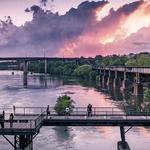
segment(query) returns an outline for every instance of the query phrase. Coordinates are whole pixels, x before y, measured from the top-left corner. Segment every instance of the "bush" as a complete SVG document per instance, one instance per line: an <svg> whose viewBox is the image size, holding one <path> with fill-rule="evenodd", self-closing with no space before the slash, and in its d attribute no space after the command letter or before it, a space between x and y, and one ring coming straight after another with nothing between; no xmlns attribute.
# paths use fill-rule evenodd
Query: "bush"
<svg viewBox="0 0 150 150"><path fill-rule="evenodd" d="M54 107L55 111L60 115L63 115L65 111L65 109L67 106L70 110L71 112L74 107L73 103L75 102L71 99L72 98L66 95L62 96L59 96L57 99L57 102L55 106Z"/></svg>

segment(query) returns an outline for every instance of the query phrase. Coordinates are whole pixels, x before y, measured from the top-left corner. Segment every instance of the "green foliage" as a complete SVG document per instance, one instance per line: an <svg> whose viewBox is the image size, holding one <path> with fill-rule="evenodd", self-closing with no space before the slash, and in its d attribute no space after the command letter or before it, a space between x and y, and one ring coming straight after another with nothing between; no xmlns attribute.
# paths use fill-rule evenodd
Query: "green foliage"
<svg viewBox="0 0 150 150"><path fill-rule="evenodd" d="M57 99L57 100L56 104L54 108L59 115L63 115L65 111L66 106L67 107L68 107L71 111L73 107L74 109L74 104L73 106L74 101L71 99L72 98L66 95L62 96L59 96Z"/></svg>
<svg viewBox="0 0 150 150"><path fill-rule="evenodd" d="M137 63L135 59L131 59L126 62L126 66L136 66L136 62Z"/></svg>
<svg viewBox="0 0 150 150"><path fill-rule="evenodd" d="M81 57L75 60L76 59L62 60L50 60L46 63L48 63L47 69L49 74L54 75L68 76L72 76L79 77L85 79L95 80L96 78L97 73L92 70L92 67L107 66L141 66L150 67L150 53L138 53L140 54L136 54L122 55L123 56L117 55L113 55L102 57L104 56L98 55L94 58L88 57L90 58L87 58ZM33 72L44 73L44 61L35 61L29 64L29 71Z"/></svg>
<svg viewBox="0 0 150 150"><path fill-rule="evenodd" d="M128 58L126 56L122 56L112 55L113 56L108 56L104 57L102 61L101 66L124 66Z"/></svg>
<svg viewBox="0 0 150 150"><path fill-rule="evenodd" d="M149 102L150 102L150 89L146 89L145 91L144 89L144 101Z"/></svg>
<svg viewBox="0 0 150 150"><path fill-rule="evenodd" d="M148 54L139 54L134 57L128 60L126 63L127 66L142 66L145 67L143 66L148 67L150 66L150 55Z"/></svg>
<svg viewBox="0 0 150 150"><path fill-rule="evenodd" d="M90 65L85 64L85 65L80 66L75 69L74 71L74 75L78 77L86 79L89 78L89 75L92 70L92 66Z"/></svg>
<svg viewBox="0 0 150 150"><path fill-rule="evenodd" d="M96 80L97 72L95 71L91 71L89 74L89 79L92 80Z"/></svg>

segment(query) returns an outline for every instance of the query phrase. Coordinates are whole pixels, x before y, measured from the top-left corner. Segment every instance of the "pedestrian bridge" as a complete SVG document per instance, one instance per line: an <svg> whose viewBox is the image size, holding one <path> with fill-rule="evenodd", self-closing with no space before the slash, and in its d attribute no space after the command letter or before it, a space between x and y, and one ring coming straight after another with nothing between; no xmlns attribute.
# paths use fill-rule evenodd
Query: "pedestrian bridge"
<svg viewBox="0 0 150 150"><path fill-rule="evenodd" d="M0 128L0 135L2 135L16 150L18 146L19 147L24 147L31 144L35 136L40 132L40 128L44 126L119 126L121 130L120 129L122 137L121 135L122 142L126 143L125 140L125 135L126 131L124 131L124 127L127 126L150 126L150 113L146 112L135 112L133 111L127 112L121 109L114 107L93 107L92 110L92 116L88 117L87 116L87 108L85 107L77 107L73 109L69 116L65 116L65 114L61 115L58 115L54 109L55 108L50 108L50 116L46 116L46 108L44 107L15 107L15 109L16 110L8 108L10 109L3 108L4 111L5 109L5 113L4 128ZM10 128L9 115L12 111L14 113L14 117L13 126L11 127ZM14 137L15 144L12 144L8 138L7 139L6 135L13 135ZM17 135L19 138L19 144L17 147ZM21 140L21 138L23 139L25 140Z"/></svg>

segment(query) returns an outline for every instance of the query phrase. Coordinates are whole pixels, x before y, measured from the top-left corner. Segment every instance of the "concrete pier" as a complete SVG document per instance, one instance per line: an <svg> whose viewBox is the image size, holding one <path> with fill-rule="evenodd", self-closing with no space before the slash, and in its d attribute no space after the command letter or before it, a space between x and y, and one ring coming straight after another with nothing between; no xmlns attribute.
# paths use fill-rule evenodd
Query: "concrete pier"
<svg viewBox="0 0 150 150"><path fill-rule="evenodd" d="M120 140L117 144L117 150L130 150L130 148L127 142L125 142L125 147L122 146L124 145Z"/></svg>
<svg viewBox="0 0 150 150"><path fill-rule="evenodd" d="M33 150L33 136L31 135L20 135L16 136L15 134L14 139L14 150Z"/></svg>
<svg viewBox="0 0 150 150"><path fill-rule="evenodd" d="M117 149L120 150L130 150L130 148L128 144L125 139L125 131L124 126L120 126L121 142L120 140L117 144Z"/></svg>
<svg viewBox="0 0 150 150"><path fill-rule="evenodd" d="M24 87L27 87L27 81L28 67L28 61L24 61L23 70L23 83Z"/></svg>
<svg viewBox="0 0 150 150"><path fill-rule="evenodd" d="M45 66L44 68L45 70L45 74L47 74L47 59L45 59L45 64L44 62Z"/></svg>
<svg viewBox="0 0 150 150"><path fill-rule="evenodd" d="M117 90L121 90L123 92L132 92L130 93L136 96L143 95L144 90L143 87L144 86L150 88L150 67L121 67L111 66L109 67L104 67L96 68L100 73L101 78L100 83L101 81L102 88L106 88L110 86L114 86L112 87Z"/></svg>
<svg viewBox="0 0 150 150"><path fill-rule="evenodd" d="M133 94L137 96L139 95L143 95L143 85L141 83L140 74L138 73L136 73L135 79L133 85L133 90L134 88L133 93Z"/></svg>
<svg viewBox="0 0 150 150"><path fill-rule="evenodd" d="M138 96L139 95L143 95L143 85L140 83L133 83L133 87L134 91L133 89L133 95Z"/></svg>
<svg viewBox="0 0 150 150"><path fill-rule="evenodd" d="M104 90L107 86L108 74L107 76L106 71L104 71L104 73L102 77L102 88L104 88Z"/></svg>
<svg viewBox="0 0 150 150"><path fill-rule="evenodd" d="M112 88L113 84L113 78L114 78L111 71L109 69L108 77L107 84L108 88L110 85Z"/></svg>

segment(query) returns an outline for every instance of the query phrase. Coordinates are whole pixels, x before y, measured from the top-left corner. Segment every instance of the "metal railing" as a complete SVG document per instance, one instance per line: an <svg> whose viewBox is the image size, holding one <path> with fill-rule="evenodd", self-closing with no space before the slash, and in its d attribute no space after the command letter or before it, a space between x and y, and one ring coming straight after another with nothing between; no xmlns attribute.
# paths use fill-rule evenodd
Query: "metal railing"
<svg viewBox="0 0 150 150"><path fill-rule="evenodd" d="M44 119L46 119L46 111L42 112L35 120L35 129L37 129L38 130L41 126Z"/></svg>
<svg viewBox="0 0 150 150"><path fill-rule="evenodd" d="M48 118L53 120L57 119L61 119L63 121L67 120L65 119L75 120L73 119L88 120L96 119L99 120L131 120L129 121L136 120L146 120L150 121L150 112L141 112L131 111L127 112L118 108L114 107L93 107L92 110L92 116L90 117L87 116L87 108L85 107L76 107L72 109L69 116L66 117L65 113L60 115L58 115L54 108L55 107L50 107L50 116L52 117ZM37 131L39 130L39 129L42 125L43 121L48 119L46 112L46 107L15 107L15 113L16 119L13 120L13 129L33 129ZM4 128L10 128L9 124L10 122L10 120L9 119L5 119L5 123L6 127ZM16 116L22 116L20 117L16 118L18 117ZM34 119L31 118L33 117Z"/></svg>
<svg viewBox="0 0 150 150"><path fill-rule="evenodd" d="M21 114L22 115L39 115L46 111L46 108L48 107L15 107L15 114L17 115ZM96 112L102 111L101 112L105 111L109 111L113 113L113 112L118 111L122 111L119 108L115 107L93 107L92 109L94 113L94 114L98 114ZM71 113L74 114L81 114L87 112L87 107L75 107L71 109ZM55 107L49 107L50 113L52 115L57 115L57 113L54 108Z"/></svg>

